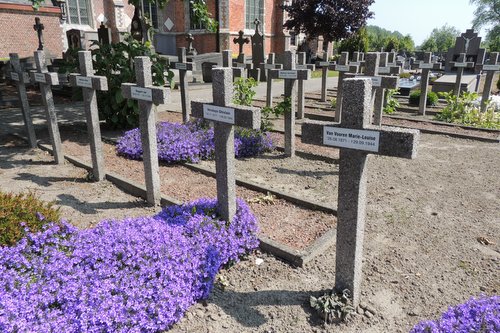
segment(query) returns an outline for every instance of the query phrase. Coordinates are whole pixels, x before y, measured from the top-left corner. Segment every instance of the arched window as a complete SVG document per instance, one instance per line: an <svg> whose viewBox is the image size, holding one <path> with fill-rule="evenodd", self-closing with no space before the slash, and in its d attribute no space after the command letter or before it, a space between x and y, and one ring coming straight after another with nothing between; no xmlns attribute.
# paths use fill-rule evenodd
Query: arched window
<svg viewBox="0 0 500 333"><path fill-rule="evenodd" d="M68 12L67 18L69 24L92 25L91 18L89 2L88 0L67 0Z"/></svg>
<svg viewBox="0 0 500 333"><path fill-rule="evenodd" d="M263 22L263 0L246 0L245 14L245 28L248 29L252 29L256 28L254 23L255 19L259 19L262 24Z"/></svg>

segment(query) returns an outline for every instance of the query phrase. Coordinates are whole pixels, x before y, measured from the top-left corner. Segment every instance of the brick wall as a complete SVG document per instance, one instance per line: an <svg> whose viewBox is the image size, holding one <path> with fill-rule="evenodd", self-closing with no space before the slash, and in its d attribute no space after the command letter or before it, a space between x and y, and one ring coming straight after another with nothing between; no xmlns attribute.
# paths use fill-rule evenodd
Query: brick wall
<svg viewBox="0 0 500 333"><path fill-rule="evenodd" d="M40 17L41 22L44 26L44 49L48 57L61 57L63 50L62 33L59 16L60 12L59 8L41 8L36 14L29 5L22 5L4 4L0 3L0 58L8 57L10 53L18 53L21 58L26 57L32 57L38 46L37 32L32 28L35 23L35 16Z"/></svg>

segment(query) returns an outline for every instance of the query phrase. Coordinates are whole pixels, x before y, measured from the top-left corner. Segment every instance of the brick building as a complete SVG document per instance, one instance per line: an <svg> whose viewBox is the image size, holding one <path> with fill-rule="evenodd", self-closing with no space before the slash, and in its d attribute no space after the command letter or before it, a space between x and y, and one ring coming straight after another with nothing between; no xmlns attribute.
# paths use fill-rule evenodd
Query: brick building
<svg viewBox="0 0 500 333"><path fill-rule="evenodd" d="M32 56L38 45L37 35L33 28L35 15L39 17L45 28L43 33L46 52L52 57L60 57L68 47L67 30L81 30L81 43L87 48L92 40L97 40L97 31L102 21L109 29L110 40L117 42L123 33L129 31L135 8L128 4L128 0L47 0L38 12L33 11L30 0L0 0L0 58L7 57L9 52L17 52L22 57ZM279 6L284 0L208 0L208 6L212 16L220 23L217 32L211 34L201 27L194 24L191 19L191 10L189 0L170 0L167 6L161 10L154 5L146 3L141 4L143 11L151 18L153 25L157 30L154 41L157 52L169 55L175 54L178 47L187 46L185 39L186 33L191 33L195 37L194 46L199 53L214 52L230 48L237 54L238 46L231 41L238 36L238 30L243 30L248 38L254 33L254 21L257 17L262 23L262 29L265 35L265 52L281 53L292 45L301 42L296 38L291 38L282 26L286 16ZM245 54L251 55L251 46L247 43L244 48Z"/></svg>

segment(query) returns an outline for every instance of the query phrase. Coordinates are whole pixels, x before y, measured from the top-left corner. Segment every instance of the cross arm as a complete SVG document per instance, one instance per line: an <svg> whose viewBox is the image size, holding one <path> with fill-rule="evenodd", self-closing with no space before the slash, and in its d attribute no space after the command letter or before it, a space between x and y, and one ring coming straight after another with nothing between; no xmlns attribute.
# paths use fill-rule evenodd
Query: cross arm
<svg viewBox="0 0 500 333"><path fill-rule="evenodd" d="M10 72L10 76L11 80L25 84L27 84L31 83L30 77L28 73L26 72L19 72L14 70Z"/></svg>
<svg viewBox="0 0 500 333"><path fill-rule="evenodd" d="M145 87L138 87L137 84L131 83L122 83L121 88L122 93L125 98L130 99L135 99L148 101L153 103L156 105L163 104L167 103L169 95L169 89L167 88L151 86Z"/></svg>
<svg viewBox="0 0 500 333"><path fill-rule="evenodd" d="M301 80L309 80L311 77L311 71L307 69L285 70L271 69L273 70L269 70L269 74L268 74L271 79L288 79L286 78ZM296 74L296 76L293 75L294 71ZM288 76L292 74L292 77Z"/></svg>
<svg viewBox="0 0 500 333"><path fill-rule="evenodd" d="M174 68L178 70L183 70L192 71L193 69L193 63L191 62L184 62L186 63L180 62L171 62L170 65Z"/></svg>
<svg viewBox="0 0 500 333"><path fill-rule="evenodd" d="M107 78L103 76L96 76L92 75L84 77L80 74L76 73L70 73L69 76L70 84L73 86L83 87L90 88L101 91L108 91L108 85Z"/></svg>
<svg viewBox="0 0 500 333"><path fill-rule="evenodd" d="M450 62L450 63L452 67L463 68L473 68L474 66L474 62Z"/></svg>
<svg viewBox="0 0 500 333"><path fill-rule="evenodd" d="M337 63L333 61L334 62L326 61L318 61L314 64L317 66L322 67L328 67L329 70L331 70L331 66L333 66Z"/></svg>
<svg viewBox="0 0 500 333"><path fill-rule="evenodd" d="M301 65L303 64L298 64L297 66L296 64L296 69L299 70L310 70L314 71L316 67L314 64L307 64Z"/></svg>
<svg viewBox="0 0 500 333"><path fill-rule="evenodd" d="M399 77L395 76L366 76L358 74L352 73L347 73L345 74L347 78L368 78L372 79L372 86L375 88L391 89L395 89L398 87L399 81Z"/></svg>
<svg viewBox="0 0 500 333"><path fill-rule="evenodd" d="M256 130L260 129L261 121L261 112L259 108L231 104L225 107L216 106L212 104L208 103L201 102L195 101L191 101L191 112L193 117L214 120L214 119L206 117L206 110L208 106L209 111L215 112L220 109L224 109L232 114L234 118L230 121L220 121L242 127L255 129Z"/></svg>
<svg viewBox="0 0 500 333"><path fill-rule="evenodd" d="M38 83L43 83L51 85L58 85L59 83L58 73L48 72L44 72L30 71L30 76L32 81Z"/></svg>
<svg viewBox="0 0 500 333"><path fill-rule="evenodd" d="M420 133L418 130L383 126L367 126L363 131L379 132L379 142L378 151L372 151L366 152L372 154L412 159L416 158L417 153L417 149ZM325 146L324 137L324 127L343 128L341 124L321 121L316 121L308 120L302 124L302 142L308 144L323 146Z"/></svg>
<svg viewBox="0 0 500 333"><path fill-rule="evenodd" d="M357 73L360 66L358 65L354 65L350 64L348 65L344 65L336 64L338 65L330 66L329 69L334 70L341 72Z"/></svg>
<svg viewBox="0 0 500 333"><path fill-rule="evenodd" d="M282 69L283 67L283 65L281 64L274 64L262 63L259 65L265 69L269 70L278 69Z"/></svg>

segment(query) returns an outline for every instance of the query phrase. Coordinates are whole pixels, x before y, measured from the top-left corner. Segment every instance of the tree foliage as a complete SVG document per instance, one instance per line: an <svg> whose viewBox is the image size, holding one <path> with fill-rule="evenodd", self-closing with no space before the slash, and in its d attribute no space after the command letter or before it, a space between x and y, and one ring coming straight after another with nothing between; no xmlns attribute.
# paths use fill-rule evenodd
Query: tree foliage
<svg viewBox="0 0 500 333"><path fill-rule="evenodd" d="M451 47L455 44L456 37L460 36L460 31L456 28L445 24L445 25L439 28L434 28L429 36L423 43L419 48L424 51L437 52L446 52Z"/></svg>
<svg viewBox="0 0 500 333"><path fill-rule="evenodd" d="M485 41L486 46L489 51L500 51L500 0L471 0L470 3L479 6L474 10L473 28L478 29L492 24L494 26L490 29L488 29L487 35Z"/></svg>
<svg viewBox="0 0 500 333"><path fill-rule="evenodd" d="M338 45L338 53L344 52L348 52L351 54L354 52L368 52L369 41L367 31L365 27L363 27L357 32L349 38L342 40Z"/></svg>
<svg viewBox="0 0 500 333"><path fill-rule="evenodd" d="M295 0L290 4L281 6L289 15L289 19L285 22L284 27L297 33L303 32L311 37L323 36L328 41L338 41L350 37L365 25L367 20L373 16L373 12L369 11L369 7L375 0Z"/></svg>
<svg viewBox="0 0 500 333"><path fill-rule="evenodd" d="M490 24L493 24L494 26L498 26L500 19L500 0L470 0L470 3L478 5L474 12L473 27L474 29L478 29Z"/></svg>
<svg viewBox="0 0 500 333"><path fill-rule="evenodd" d="M378 51L383 50L389 52L393 49L397 51L399 50L407 52L413 52L415 48L414 41L410 35L404 35L398 31L392 32L386 29L373 25L367 26L367 31L369 44L368 49L371 51Z"/></svg>

